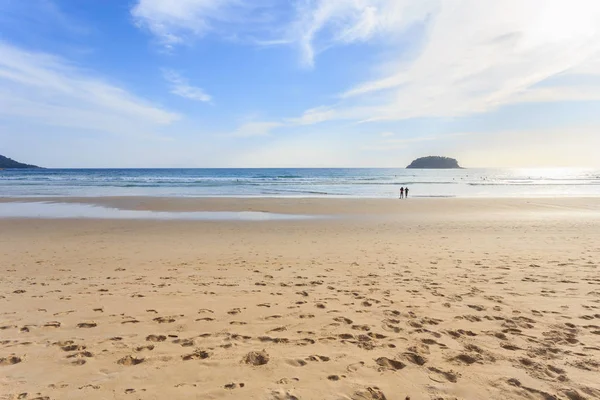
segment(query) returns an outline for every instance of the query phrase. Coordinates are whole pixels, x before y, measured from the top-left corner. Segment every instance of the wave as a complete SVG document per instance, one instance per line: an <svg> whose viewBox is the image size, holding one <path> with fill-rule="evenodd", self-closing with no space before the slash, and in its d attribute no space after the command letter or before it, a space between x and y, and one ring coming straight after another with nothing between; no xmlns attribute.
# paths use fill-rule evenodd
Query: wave
<svg viewBox="0 0 600 400"><path fill-rule="evenodd" d="M585 183L575 182L567 182L555 183L533 182L514 182L492 183L483 183L475 182L467 183L467 185L472 186L596 186L600 185L600 180L599 182L589 181Z"/></svg>
<svg viewBox="0 0 600 400"><path fill-rule="evenodd" d="M396 197L399 188L408 186L411 190L411 197L502 196L553 195L583 195L600 196L600 170L570 171L559 174L536 172L530 174L521 170L490 170L422 171L395 169L215 169L164 170L109 169L103 170L61 170L13 171L0 173L0 196L36 195L137 195L200 196L305 196Z"/></svg>

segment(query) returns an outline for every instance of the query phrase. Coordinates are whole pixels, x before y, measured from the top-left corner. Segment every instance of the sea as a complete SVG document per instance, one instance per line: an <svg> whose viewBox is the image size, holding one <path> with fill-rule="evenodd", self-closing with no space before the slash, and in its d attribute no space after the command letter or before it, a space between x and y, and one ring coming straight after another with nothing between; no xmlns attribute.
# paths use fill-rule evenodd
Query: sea
<svg viewBox="0 0 600 400"><path fill-rule="evenodd" d="M600 197L600 169L464 169L434 170L363 168L325 168L305 169L293 168L243 169L14 169L0 170L0 197L51 197L150 196L181 197L319 197L342 198L398 198L400 188L408 187L410 198L435 197L487 198L524 197Z"/></svg>

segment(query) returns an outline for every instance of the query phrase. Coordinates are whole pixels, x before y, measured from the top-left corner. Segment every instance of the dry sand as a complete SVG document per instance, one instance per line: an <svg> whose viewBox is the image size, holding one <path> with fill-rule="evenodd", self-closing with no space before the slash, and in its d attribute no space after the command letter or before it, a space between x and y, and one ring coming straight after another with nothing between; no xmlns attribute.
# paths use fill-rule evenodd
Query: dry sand
<svg viewBox="0 0 600 400"><path fill-rule="evenodd" d="M337 215L324 220L277 222L180 222L95 220L0 220L0 399L408 399L600 399L600 199L493 200L411 199L407 201L278 199L221 200L114 198L84 200L133 209L174 210L253 210Z"/></svg>

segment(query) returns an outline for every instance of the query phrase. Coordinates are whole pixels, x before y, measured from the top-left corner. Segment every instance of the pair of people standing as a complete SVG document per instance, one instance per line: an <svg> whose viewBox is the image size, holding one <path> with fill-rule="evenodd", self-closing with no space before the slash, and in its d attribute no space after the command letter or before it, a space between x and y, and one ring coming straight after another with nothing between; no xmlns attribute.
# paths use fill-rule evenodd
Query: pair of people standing
<svg viewBox="0 0 600 400"><path fill-rule="evenodd" d="M408 198L409 190L409 189L407 186L406 188L402 187L400 189L400 199L407 198Z"/></svg>

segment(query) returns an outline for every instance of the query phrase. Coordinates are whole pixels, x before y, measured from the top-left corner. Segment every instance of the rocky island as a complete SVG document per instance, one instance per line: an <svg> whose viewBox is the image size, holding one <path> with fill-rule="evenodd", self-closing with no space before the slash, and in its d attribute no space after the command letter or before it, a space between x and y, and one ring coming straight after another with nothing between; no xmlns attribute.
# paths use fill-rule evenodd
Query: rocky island
<svg viewBox="0 0 600 400"><path fill-rule="evenodd" d="M407 168L412 169L460 169L463 167L460 167L457 160L452 158L447 157L433 156L428 156L415 159Z"/></svg>
<svg viewBox="0 0 600 400"><path fill-rule="evenodd" d="M0 155L0 169L7 169L18 168L22 169L27 168L41 168L37 166L21 163L4 156Z"/></svg>

